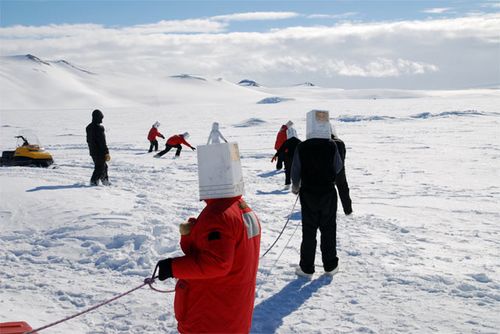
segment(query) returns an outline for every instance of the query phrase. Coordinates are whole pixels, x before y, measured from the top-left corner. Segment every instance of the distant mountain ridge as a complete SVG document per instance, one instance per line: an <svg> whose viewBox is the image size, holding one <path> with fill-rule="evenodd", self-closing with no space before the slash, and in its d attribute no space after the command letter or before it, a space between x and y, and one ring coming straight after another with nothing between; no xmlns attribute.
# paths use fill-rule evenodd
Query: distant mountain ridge
<svg viewBox="0 0 500 334"><path fill-rule="evenodd" d="M25 60L30 61L34 63L43 65L50 66L53 64L57 64L70 67L70 68L89 74L95 75L96 73L87 70L77 66L63 59L57 60L43 60L40 58L34 55L30 54L29 54L24 55L4 56L3 58L21 61Z"/></svg>
<svg viewBox="0 0 500 334"><path fill-rule="evenodd" d="M187 74L180 74L178 75L174 75L170 76L171 78L186 79L191 79L203 81L207 81L206 79L200 76L198 76Z"/></svg>
<svg viewBox="0 0 500 334"><path fill-rule="evenodd" d="M239 80L238 85L243 86L256 87L260 87L260 85L255 81L247 79L244 79L240 81Z"/></svg>
<svg viewBox="0 0 500 334"><path fill-rule="evenodd" d="M54 61L54 63L60 64L71 67L72 68L85 73L93 75L96 75L96 73L89 71L74 65L69 62L65 60L56 60L58 61Z"/></svg>
<svg viewBox="0 0 500 334"><path fill-rule="evenodd" d="M16 57L23 57L34 62L39 63L50 66L49 62L43 61L39 58L33 55L29 54L28 54L24 56L13 56Z"/></svg>
<svg viewBox="0 0 500 334"><path fill-rule="evenodd" d="M311 87L315 87L316 85L310 82L306 81L306 82L298 84L296 85L299 86L304 86Z"/></svg>

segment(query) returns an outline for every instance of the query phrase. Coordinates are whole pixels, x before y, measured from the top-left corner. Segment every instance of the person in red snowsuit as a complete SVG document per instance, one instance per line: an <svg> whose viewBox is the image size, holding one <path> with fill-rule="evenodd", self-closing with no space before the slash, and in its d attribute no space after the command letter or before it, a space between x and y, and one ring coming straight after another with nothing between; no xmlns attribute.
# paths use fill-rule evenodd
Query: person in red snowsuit
<svg viewBox="0 0 500 334"><path fill-rule="evenodd" d="M160 152L155 155L155 157L161 157L175 147L177 149L176 152L175 157L179 157L182 149L181 143L191 148L193 151L196 150L194 147L189 144L186 140L189 136L189 132L185 132L185 133L177 135L174 135L169 138L166 143L166 148Z"/></svg>
<svg viewBox="0 0 500 334"><path fill-rule="evenodd" d="M279 170L283 169L284 153L279 153L279 150L284 143L287 139L287 132L288 128L292 126L294 122L288 121L286 124L282 125L279 131L278 131L274 147L277 152L277 160L276 169Z"/></svg>
<svg viewBox="0 0 500 334"><path fill-rule="evenodd" d="M186 256L162 260L158 263L160 281L173 276L178 279L174 304L175 315L178 322L179 333L246 333L250 332L254 302L260 243L260 224L257 217L240 196L236 197L206 200L207 205L197 218L192 218L181 226L181 247Z"/></svg>
<svg viewBox="0 0 500 334"><path fill-rule="evenodd" d="M151 128L148 134L147 139L148 139L150 143L150 147L148 152L151 153L154 147L154 151L158 151L158 142L156 138L156 137L165 138L158 130L160 124L157 120Z"/></svg>

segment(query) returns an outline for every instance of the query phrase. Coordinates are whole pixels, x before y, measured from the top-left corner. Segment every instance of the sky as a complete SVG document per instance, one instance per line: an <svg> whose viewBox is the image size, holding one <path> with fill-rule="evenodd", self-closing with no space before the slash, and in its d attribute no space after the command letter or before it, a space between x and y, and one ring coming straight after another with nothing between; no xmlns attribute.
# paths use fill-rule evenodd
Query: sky
<svg viewBox="0 0 500 334"><path fill-rule="evenodd" d="M423 1L207 1L2 1L0 5L0 55L6 56L30 53L44 59L64 59L93 71L117 71L148 75L161 72L167 75L186 73L224 78L233 81L252 79L269 86L287 85L308 81L321 86L348 88L454 89L500 86L500 2L487 0Z"/></svg>

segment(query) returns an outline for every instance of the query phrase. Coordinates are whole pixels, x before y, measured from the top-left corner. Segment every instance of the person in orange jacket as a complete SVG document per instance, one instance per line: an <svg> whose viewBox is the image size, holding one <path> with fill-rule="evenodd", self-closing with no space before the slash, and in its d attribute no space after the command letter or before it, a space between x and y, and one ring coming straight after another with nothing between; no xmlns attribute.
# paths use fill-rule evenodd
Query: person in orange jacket
<svg viewBox="0 0 500 334"><path fill-rule="evenodd" d="M279 150L284 143L287 139L287 131L289 127L293 126L293 122L289 120L286 124L282 125L279 131L278 131L274 147L276 151L277 155L277 160L276 169L280 171L283 167L284 157L284 152L282 153L278 153Z"/></svg>
<svg viewBox="0 0 500 334"><path fill-rule="evenodd" d="M186 139L189 138L189 134L190 133L186 132L178 135L174 135L169 138L166 143L166 148L160 152L155 155L155 157L159 158L161 157L175 147L177 149L176 151L175 158L179 157L182 149L181 143L189 147L194 151L197 150L187 142Z"/></svg>
<svg viewBox="0 0 500 334"><path fill-rule="evenodd" d="M160 124L157 120L151 128L148 134L147 138L150 142L150 147L148 153L152 153L153 147L155 151L158 151L158 142L156 138L157 137L159 137L165 139L165 138L158 130Z"/></svg>
<svg viewBox="0 0 500 334"><path fill-rule="evenodd" d="M250 331L255 296L256 278L258 268L261 230L258 218L242 198L243 188L243 180L229 184L227 180L237 174L242 175L235 168L242 171L236 142L216 145L206 145L198 147L198 157L200 188L200 199L205 200L206 206L197 218L191 218L186 222L181 224L179 229L181 236L180 245L185 255L180 257L164 259L158 262L159 279L178 278L175 293L174 308L179 333L246 333ZM207 148L216 146L231 153L224 155L229 158L224 161L224 157ZM226 162L231 160L231 167Z"/></svg>

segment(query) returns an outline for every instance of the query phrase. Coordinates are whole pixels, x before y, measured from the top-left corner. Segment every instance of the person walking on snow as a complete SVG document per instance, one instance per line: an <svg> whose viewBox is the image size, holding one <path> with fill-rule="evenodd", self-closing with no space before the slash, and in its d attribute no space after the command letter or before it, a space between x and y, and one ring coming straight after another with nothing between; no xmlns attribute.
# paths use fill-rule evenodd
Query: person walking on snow
<svg viewBox="0 0 500 334"><path fill-rule="evenodd" d="M102 124L103 114L100 110L97 109L92 112L92 121L86 128L86 139L88 144L90 156L91 156L94 163L94 170L90 182L90 186L97 186L100 179L103 185L110 185L108 177L108 167L106 162L110 161L109 151L106 143L105 130Z"/></svg>
<svg viewBox="0 0 500 334"><path fill-rule="evenodd" d="M299 194L302 211L302 241L300 251L300 262L296 270L297 275L311 278L315 271L316 237L319 228L321 236L321 249L323 266L325 273L332 275L338 271L338 260L336 248L336 224L337 196L334 183L343 166L341 158L335 143L331 138L331 130L328 111L314 110L307 113L306 141L299 144L296 149L292 165L292 193Z"/></svg>
<svg viewBox="0 0 500 334"><path fill-rule="evenodd" d="M156 138L157 137L161 137L159 138L165 139L165 138L158 130L160 124L157 120L152 126L148 134L147 139L148 139L150 143L150 147L148 153L151 153L153 150L158 151L158 142Z"/></svg>
<svg viewBox="0 0 500 334"><path fill-rule="evenodd" d="M165 149L155 155L155 157L159 158L161 157L175 147L177 149L175 155L176 158L179 157L181 152L182 148L181 144L185 145L189 147L194 151L197 150L187 142L186 139L189 138L189 134L190 133L186 132L185 133L177 135L172 136L167 140Z"/></svg>
<svg viewBox="0 0 500 334"><path fill-rule="evenodd" d="M282 144L280 148L272 158L271 162L274 162L280 154L284 157L285 177L285 189L289 189L291 182L291 172L293 159L294 155L297 145L302 142L298 138L298 136L296 131L293 127L289 127L287 131L287 140Z"/></svg>
<svg viewBox="0 0 500 334"><path fill-rule="evenodd" d="M214 144L219 144L221 139L225 142L227 143L227 141L224 137L219 130L219 124L218 122L214 122L212 125L212 129L209 135L208 142L207 140L207 145L211 143Z"/></svg>
<svg viewBox="0 0 500 334"><path fill-rule="evenodd" d="M345 163L346 151L345 144L337 135L332 125L332 133L331 138L335 143L337 147L343 164L343 168L336 177L335 184L337 188L338 192L345 215L349 215L353 212L352 207L352 203L349 192L349 188L345 172Z"/></svg>
<svg viewBox="0 0 500 334"><path fill-rule="evenodd" d="M274 147L277 153L283 143L287 140L287 131L289 127L293 126L293 122L289 120L286 124L282 125L279 131L278 131ZM278 154L277 159L276 170L281 170L283 166L283 162L284 158L283 154Z"/></svg>
<svg viewBox="0 0 500 334"><path fill-rule="evenodd" d="M198 170L200 199L205 201L206 205L197 218L189 218L187 222L181 223L179 229L181 236L180 243L184 256L160 260L157 265L159 272L158 279L178 278L175 290L174 310L179 333L250 333L255 296L255 291L259 257L261 230L259 219L243 199L243 183L238 147L236 143L219 144L198 146Z"/></svg>

